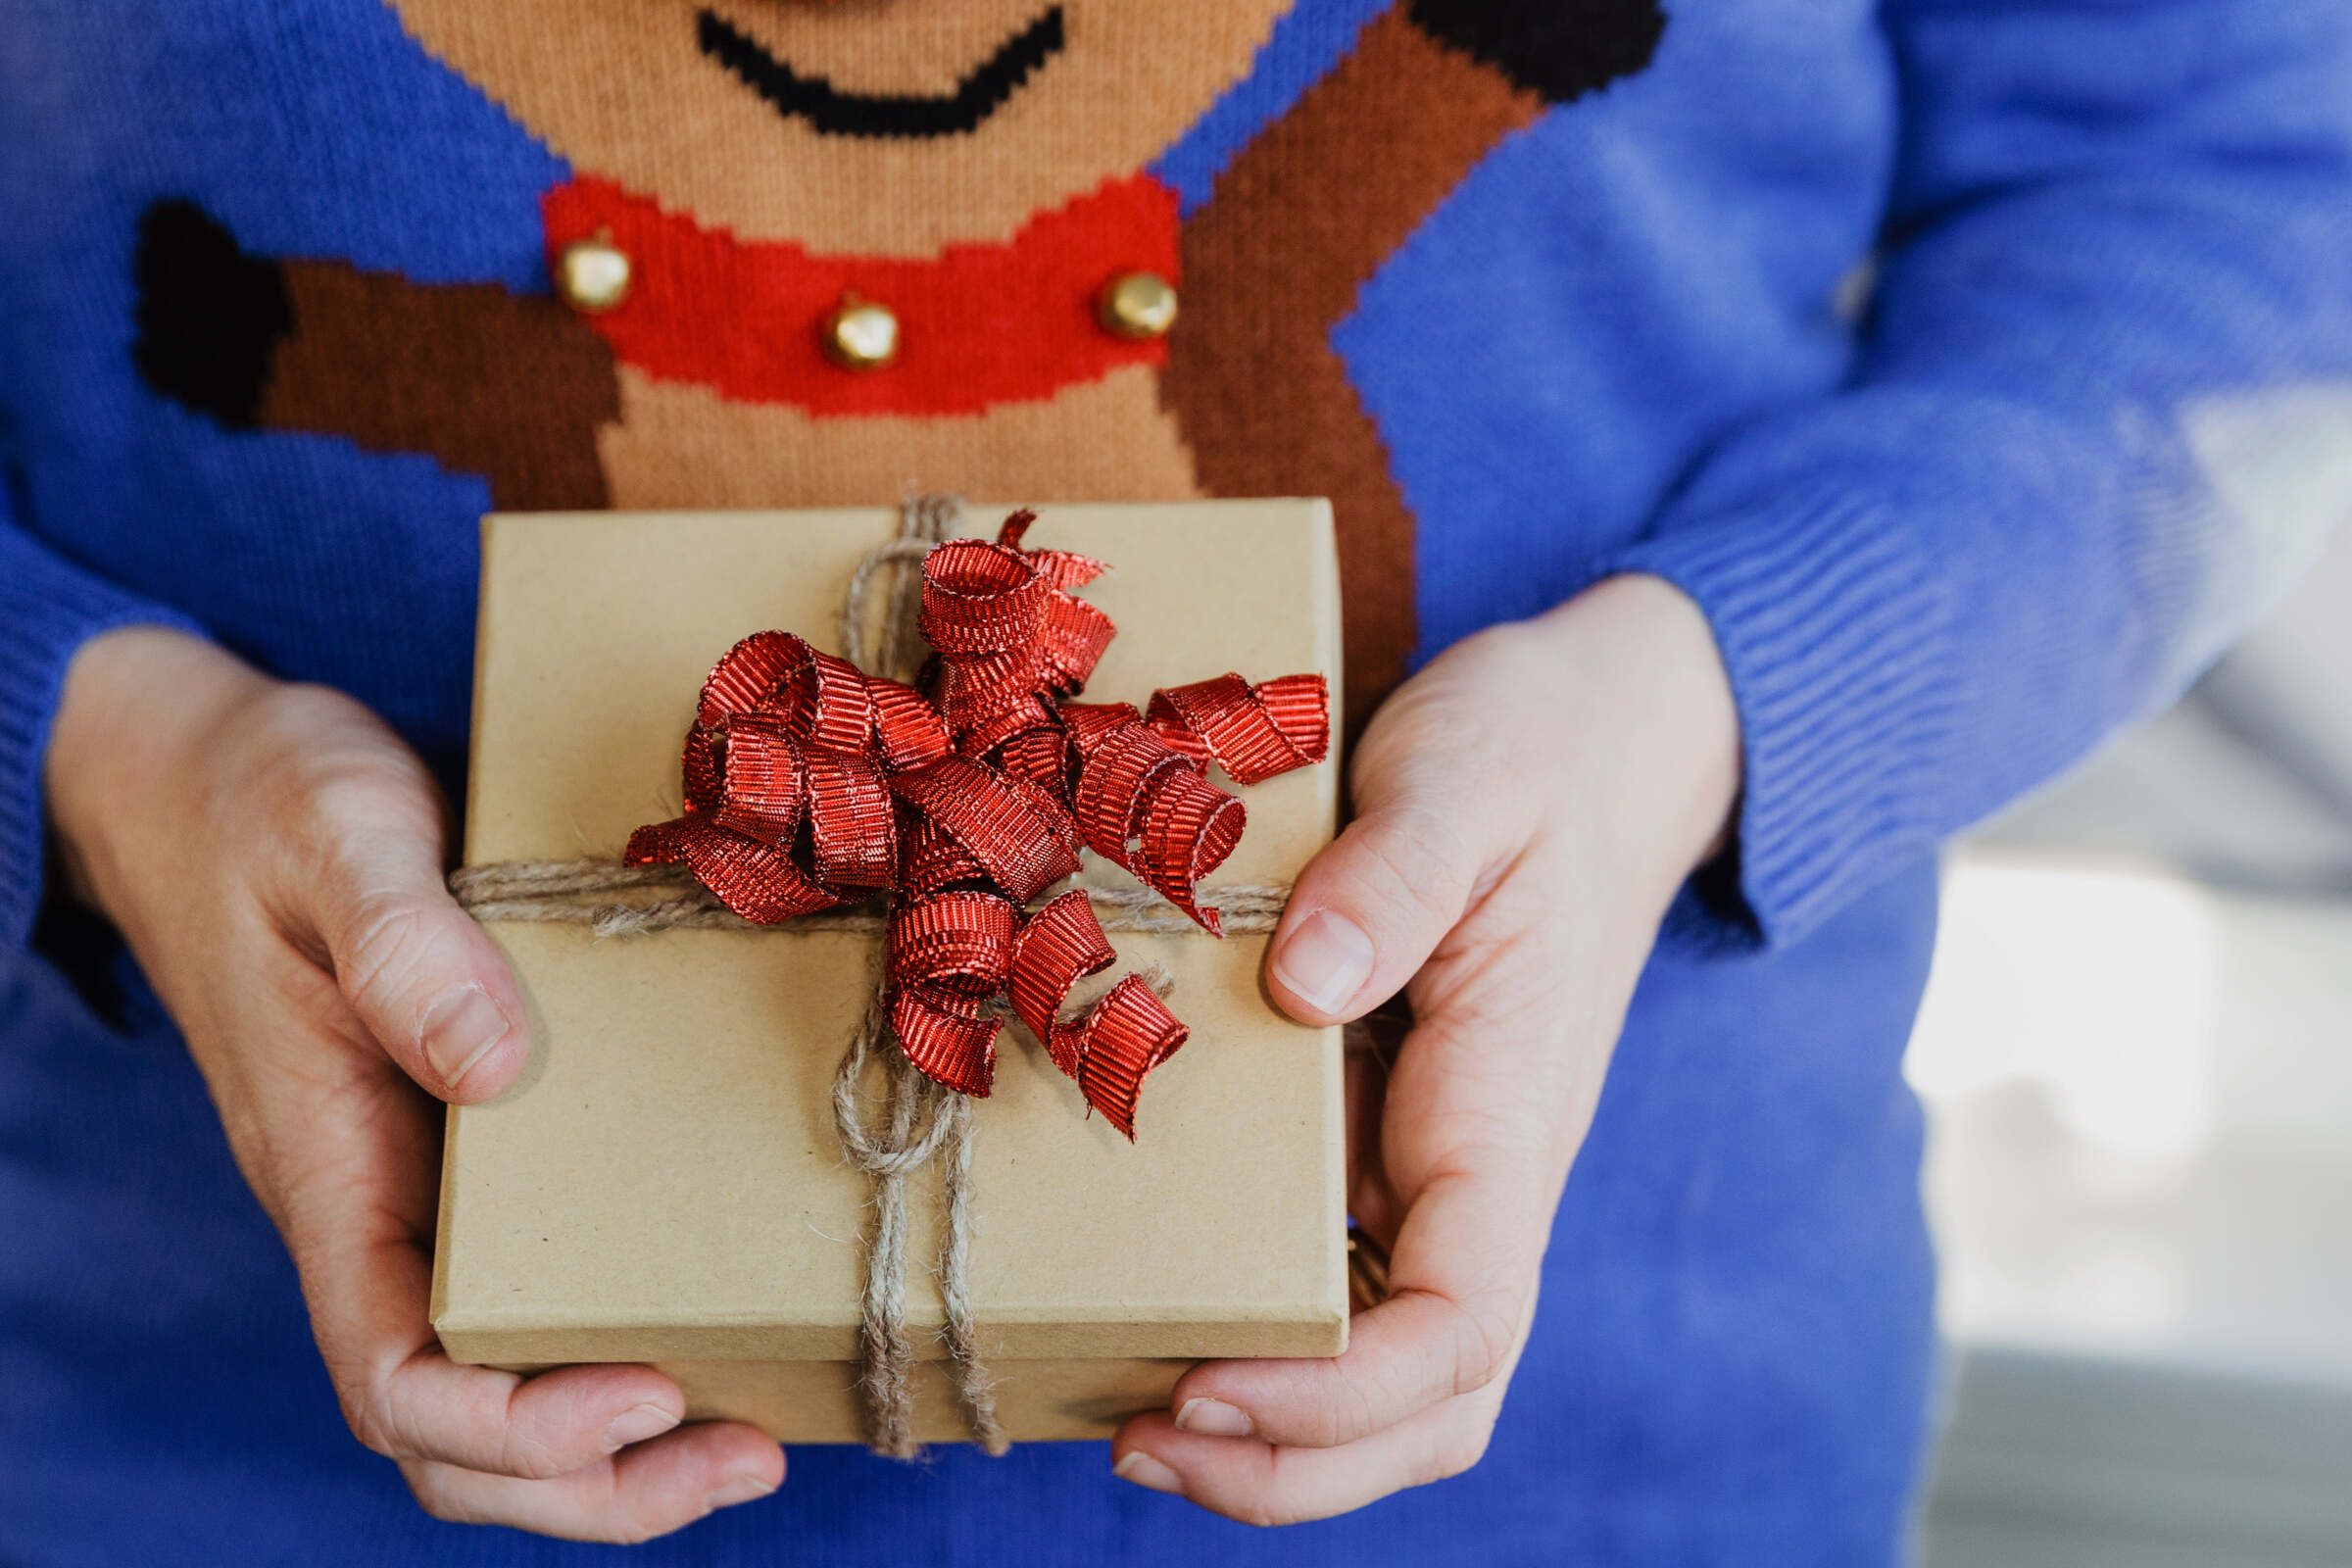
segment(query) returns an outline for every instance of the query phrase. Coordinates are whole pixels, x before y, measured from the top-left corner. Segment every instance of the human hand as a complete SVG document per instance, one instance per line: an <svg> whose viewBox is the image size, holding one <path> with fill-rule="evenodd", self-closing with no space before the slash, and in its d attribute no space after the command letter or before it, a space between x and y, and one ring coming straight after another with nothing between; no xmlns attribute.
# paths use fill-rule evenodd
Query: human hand
<svg viewBox="0 0 2352 1568"><path fill-rule="evenodd" d="M1482 1455L1533 1319L1543 1254L1568 1170L1590 1125L1624 1013L1672 894L1720 842L1739 791L1739 722L1712 636L1696 606L1658 578L1614 577L1539 619L1492 628L1456 645L1398 689L1380 710L1352 756L1353 823L1302 872L1271 949L1268 987L1284 1009L1311 1024L1355 1019L1403 989L1415 1020L1393 1065L1350 1060L1349 1209L1391 1252L1388 1299L1353 1318L1349 1348L1338 1358L1203 1362L1178 1382L1170 1409L1131 1419L1112 1444L1118 1475L1249 1523L1277 1524L1328 1516L1466 1469Z"/></svg>
<svg viewBox="0 0 2352 1568"><path fill-rule="evenodd" d="M640 1541L776 1489L784 1471L781 1449L757 1429L736 1423L680 1427L684 1398L671 1379L645 1366L575 1366L527 1377L451 1362L426 1321L444 1101L474 1103L509 1086L528 1054L519 994L498 950L443 888L443 812L421 762L365 708L329 690L273 682L205 642L143 627L110 633L83 647L71 667L45 768L48 800L70 877L122 930L202 1068L241 1169L282 1236L299 1270L317 1340L354 1433L399 1464L420 1502L435 1515L592 1540Z"/></svg>

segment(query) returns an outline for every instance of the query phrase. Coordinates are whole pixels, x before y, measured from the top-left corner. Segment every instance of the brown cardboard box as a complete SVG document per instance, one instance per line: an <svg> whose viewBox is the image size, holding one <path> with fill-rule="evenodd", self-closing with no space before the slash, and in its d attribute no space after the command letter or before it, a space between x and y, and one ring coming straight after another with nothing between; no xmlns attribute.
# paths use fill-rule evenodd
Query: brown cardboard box
<svg viewBox="0 0 2352 1568"><path fill-rule="evenodd" d="M693 1416L740 1416L793 1442L861 1442L855 1384L865 1179L842 1163L828 1083L874 982L877 938L840 933L682 929L599 941L580 925L492 924L529 999L533 1056L514 1090L450 1115L432 1303L439 1338L457 1360L521 1368L593 1360L651 1360L679 1378ZM1265 936L1112 934L1124 967L1167 961L1192 1040L1146 1084L1133 1147L1103 1123L1025 1035L1004 1031L993 1096L978 1106L974 1303L1005 1428L1015 1441L1105 1437L1124 1415L1163 1402L1181 1370L1201 1356L1334 1355L1347 1341L1340 1037L1281 1018L1260 988ZM703 675L741 635L780 627L836 652L839 601L858 560L895 532L895 513L876 511L496 515L486 519L466 862L616 855L632 828L678 811L678 752ZM1313 669L1339 676L1338 598L1329 508L1320 500L1047 507L1027 543L1095 554L1115 570L1084 591L1120 628L1085 697L1141 702L1152 689L1238 669L1252 679ZM1335 829L1336 760L1247 789L1248 833L1210 884L1289 881ZM923 1357L916 1436L931 1442L964 1437L935 1335L943 1316L927 1268L909 1271L910 1317ZM933 1184L914 1184L914 1257L932 1256ZM1087 878L1120 886L1126 873L1096 863ZM1004 509L973 507L974 532Z"/></svg>

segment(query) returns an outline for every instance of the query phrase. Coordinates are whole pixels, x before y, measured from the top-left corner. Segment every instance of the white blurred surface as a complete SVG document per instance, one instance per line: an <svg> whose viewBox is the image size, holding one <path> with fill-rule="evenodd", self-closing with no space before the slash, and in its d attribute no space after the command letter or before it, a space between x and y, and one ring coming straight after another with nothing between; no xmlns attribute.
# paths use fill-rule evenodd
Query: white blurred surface
<svg viewBox="0 0 2352 1568"><path fill-rule="evenodd" d="M2301 1568L2352 1563L2352 903L2216 890L2152 865L2033 850L1977 850L1948 863L1937 959L1906 1066L1931 1114L1926 1194L1941 1255L1939 1314L1954 1355L1948 1418L1921 1534L1926 1568Z"/></svg>
<svg viewBox="0 0 2352 1568"><path fill-rule="evenodd" d="M2153 1359L2172 1366L2352 1383L2352 906L2220 892L2147 868L2004 852L1958 855L1947 871L1944 931L1908 1068L1933 1116L1927 1191L1943 1254L1941 1316L1957 1343Z"/></svg>
<svg viewBox="0 0 2352 1568"><path fill-rule="evenodd" d="M2273 618L2181 703L1977 835L1948 860L1937 960L1906 1067L1930 1113L1927 1199L1941 1256L1939 1310L1953 1354L1947 1423L1920 1538L1927 1568L2074 1568L2352 1565L2352 538L2343 538Z"/></svg>

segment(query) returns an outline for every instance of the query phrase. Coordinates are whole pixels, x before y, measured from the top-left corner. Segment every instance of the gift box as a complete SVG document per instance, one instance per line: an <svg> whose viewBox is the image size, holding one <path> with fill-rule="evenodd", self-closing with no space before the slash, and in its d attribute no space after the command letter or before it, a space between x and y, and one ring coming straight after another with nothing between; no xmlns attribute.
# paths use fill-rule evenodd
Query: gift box
<svg viewBox="0 0 2352 1568"><path fill-rule="evenodd" d="M876 994L881 938L814 923L602 934L590 924L497 919L484 922L513 963L528 1005L532 1055L509 1093L449 1114L431 1313L442 1344L456 1360L524 1370L587 1361L650 1361L678 1379L692 1418L745 1418L789 1443L867 1442L859 1327L876 1181L847 1162L832 1102L836 1066ZM1012 1441L1104 1438L1130 1413L1163 1404L1182 1370L1202 1357L1331 1356L1346 1348L1348 1301L1340 1034L1282 1017L1261 986L1267 935L1112 930L1118 969L1164 964L1190 1040L1144 1083L1131 1143L1020 1030L1003 1033L990 1096L972 1102L968 1295L1000 1422ZM486 517L466 857L468 867L615 857L637 827L680 813L680 751L704 677L741 637L774 627L840 653L841 604L858 564L899 531L900 514L881 509L787 513L512 514ZM1329 508L1318 500L1045 507L1026 543L1100 558L1112 571L1076 591L1118 627L1083 697L1143 705L1152 691L1237 670L1253 680L1306 670L1339 677L1339 602ZM1243 789L1248 829L1204 886L1286 885L1335 830L1339 764L1330 759ZM947 1319L932 1267L942 1216L934 1172L908 1178L906 1294L916 1440L967 1437L941 1331ZM1088 855L1082 885L1135 888L1129 873ZM972 507L970 534L991 532L1003 510Z"/></svg>

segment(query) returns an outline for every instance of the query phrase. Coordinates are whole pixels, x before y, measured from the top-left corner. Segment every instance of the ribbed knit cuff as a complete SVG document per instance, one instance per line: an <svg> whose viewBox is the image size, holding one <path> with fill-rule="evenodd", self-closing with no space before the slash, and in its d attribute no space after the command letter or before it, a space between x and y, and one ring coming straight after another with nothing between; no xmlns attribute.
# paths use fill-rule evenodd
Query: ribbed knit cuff
<svg viewBox="0 0 2352 1568"><path fill-rule="evenodd" d="M41 783L43 762L67 668L78 647L100 633L128 624L158 624L202 634L185 614L127 593L63 562L0 518L0 946L22 948L28 939L41 896L46 871L45 819Z"/></svg>
<svg viewBox="0 0 2352 1568"><path fill-rule="evenodd" d="M1942 760L1955 730L1955 664L1949 601L1927 552L1888 507L1868 496L1829 485L1817 494L1783 498L1770 512L1690 518L1602 561L1593 577L1644 572L1672 582L1701 607L1718 640L1741 724L1744 775L1735 842L1727 859L1701 870L1671 910L1661 940L1701 949L1779 947L1798 940L1875 883L1915 860L1936 837Z"/></svg>

